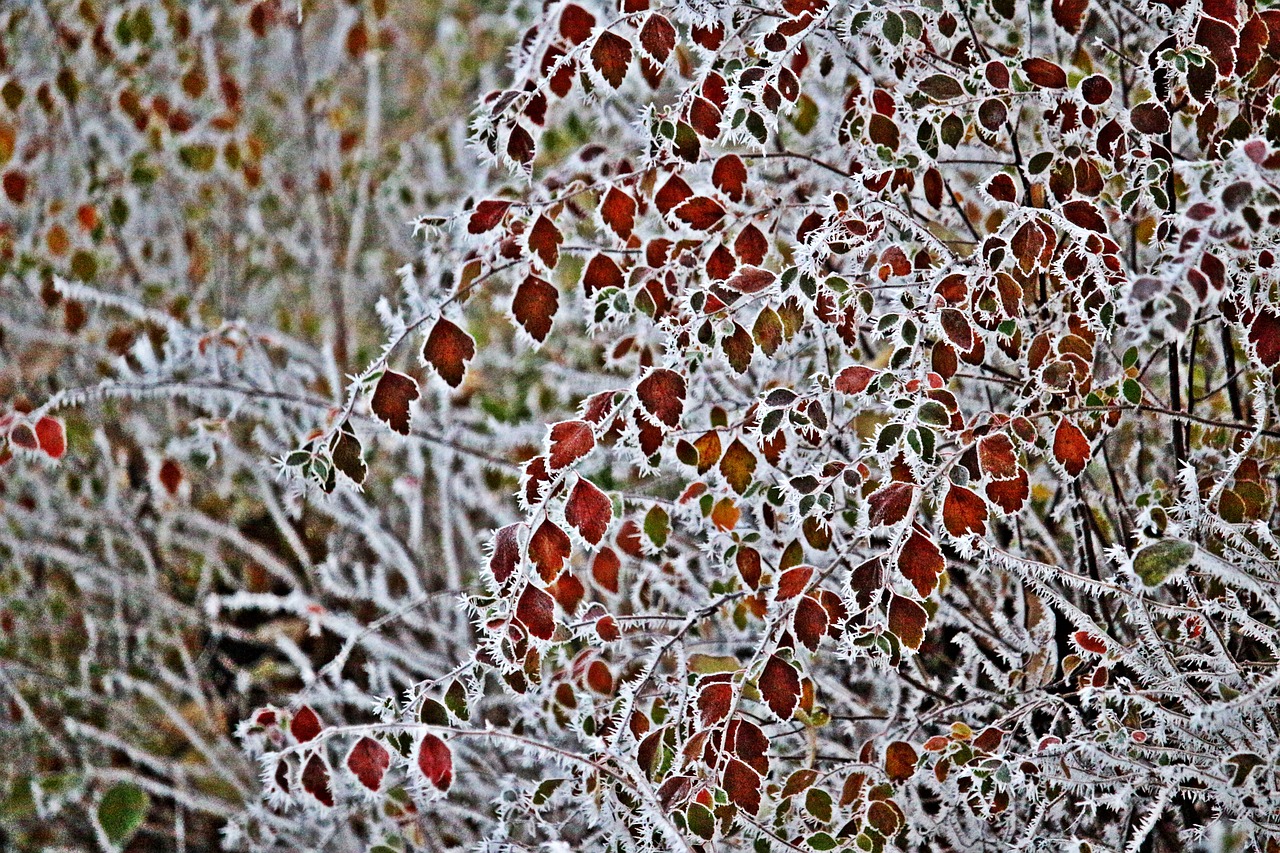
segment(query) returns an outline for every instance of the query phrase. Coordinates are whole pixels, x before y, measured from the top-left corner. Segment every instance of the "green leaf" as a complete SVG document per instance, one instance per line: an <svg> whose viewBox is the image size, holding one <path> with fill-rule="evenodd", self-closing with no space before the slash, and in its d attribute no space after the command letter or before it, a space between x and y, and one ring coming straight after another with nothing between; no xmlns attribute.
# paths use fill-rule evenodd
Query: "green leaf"
<svg viewBox="0 0 1280 853"><path fill-rule="evenodd" d="M104 795L99 805L97 814L99 824L110 841L115 845L119 846L129 839L142 824L150 807L150 796L138 786L128 783L119 783L110 788Z"/></svg>
<svg viewBox="0 0 1280 853"><path fill-rule="evenodd" d="M1140 403L1142 394L1140 385L1135 379L1126 379L1123 384L1122 388L1125 399L1136 406Z"/></svg>
<svg viewBox="0 0 1280 853"><path fill-rule="evenodd" d="M1156 587L1163 583L1169 576L1185 567L1191 560L1195 553L1196 547L1193 543L1181 540L1166 539L1158 541L1144 547L1135 554L1133 561L1134 573L1149 587Z"/></svg>
<svg viewBox="0 0 1280 853"><path fill-rule="evenodd" d="M646 515L644 522L644 533L656 547L661 548L665 545L670 531L670 523L668 513L660 506L653 506Z"/></svg>

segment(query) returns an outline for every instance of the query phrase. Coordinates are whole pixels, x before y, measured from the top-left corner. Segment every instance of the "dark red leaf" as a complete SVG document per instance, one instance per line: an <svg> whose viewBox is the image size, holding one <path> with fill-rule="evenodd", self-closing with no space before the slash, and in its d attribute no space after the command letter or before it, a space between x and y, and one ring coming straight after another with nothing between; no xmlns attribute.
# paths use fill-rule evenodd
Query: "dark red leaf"
<svg viewBox="0 0 1280 853"><path fill-rule="evenodd" d="M511 202L498 200L487 200L479 203L471 215L468 226L469 234L480 234L488 231L498 226L506 212L511 207Z"/></svg>
<svg viewBox="0 0 1280 853"><path fill-rule="evenodd" d="M308 742L320 734L323 727L316 713L309 706L303 705L294 715L290 724L290 732L298 743Z"/></svg>
<svg viewBox="0 0 1280 853"><path fill-rule="evenodd" d="M596 23L595 16L577 4L570 4L563 8L560 16L559 29L562 36L574 45L582 44L588 39Z"/></svg>
<svg viewBox="0 0 1280 853"><path fill-rule="evenodd" d="M519 563L520 558L518 534L519 524L513 523L499 529L495 535L489 566L497 582L501 584L511 577Z"/></svg>
<svg viewBox="0 0 1280 853"><path fill-rule="evenodd" d="M603 221L619 238L626 240L631 236L634 226L635 213L637 208L635 200L625 192L615 187L611 187L604 197L600 207L600 213Z"/></svg>
<svg viewBox="0 0 1280 853"><path fill-rule="evenodd" d="M1056 89L1066 88L1067 78L1064 70L1058 65L1045 59L1036 57L1023 60L1022 68L1029 81L1038 87Z"/></svg>
<svg viewBox="0 0 1280 853"><path fill-rule="evenodd" d="M1051 7L1053 17L1056 23L1069 33L1074 35L1080 32L1088 6L1089 0L1052 0Z"/></svg>
<svg viewBox="0 0 1280 853"><path fill-rule="evenodd" d="M529 249L537 255L548 270L554 269L558 261L559 253L559 247L563 241L563 235L553 222L545 215L540 215L529 234L528 243Z"/></svg>
<svg viewBox="0 0 1280 853"><path fill-rule="evenodd" d="M559 295L556 287L543 279L531 275L526 277L517 289L513 297L511 308L514 317L531 337L540 343L544 341L551 330L553 318L558 308Z"/></svg>
<svg viewBox="0 0 1280 853"><path fill-rule="evenodd" d="M726 282L726 286L732 289L745 294L753 294L765 289L776 280L776 276L773 272L753 267L745 267Z"/></svg>
<svg viewBox="0 0 1280 853"><path fill-rule="evenodd" d="M410 404L420 396L417 382L412 378L388 369L379 380L371 400L371 408L375 415L384 421L394 430L404 435L408 435L410 430Z"/></svg>
<svg viewBox="0 0 1280 853"><path fill-rule="evenodd" d="M549 594L531 584L526 586L517 603L515 616L531 635L543 640L550 640L555 631L555 602Z"/></svg>
<svg viewBox="0 0 1280 853"><path fill-rule="evenodd" d="M753 224L749 224L739 232L733 246L734 253L744 264L759 266L768 254L769 246L768 240L758 227Z"/></svg>
<svg viewBox="0 0 1280 853"><path fill-rule="evenodd" d="M798 673L794 667L776 655L771 655L760 675L758 685L762 697L776 716L785 721L790 719L796 708L800 697L801 687Z"/></svg>
<svg viewBox="0 0 1280 853"><path fill-rule="evenodd" d="M725 682L717 682L706 685L701 691L698 698L698 704L701 726L705 728L714 724L725 718L729 712L733 696L733 686Z"/></svg>
<svg viewBox="0 0 1280 853"><path fill-rule="evenodd" d="M301 777L302 788L324 806L331 807L335 804L330 786L329 769L323 757L318 754L312 754L305 765Z"/></svg>
<svg viewBox="0 0 1280 853"><path fill-rule="evenodd" d="M905 519L914 496L914 487L907 483L896 482L889 484L872 494L868 499L870 511L870 521L873 526L894 525Z"/></svg>
<svg viewBox="0 0 1280 853"><path fill-rule="evenodd" d="M1015 478L1020 470L1014 446L1008 436L1003 433L994 433L981 438L978 443L978 457L981 470L991 478L1001 480Z"/></svg>
<svg viewBox="0 0 1280 853"><path fill-rule="evenodd" d="M685 382L682 376L674 371L665 369L654 369L636 387L637 398L647 413L670 428L676 428L679 424L684 407L686 391Z"/></svg>
<svg viewBox="0 0 1280 853"><path fill-rule="evenodd" d="M745 763L737 759L730 759L725 769L722 784L730 802L749 814L754 815L758 813L761 803L761 776Z"/></svg>
<svg viewBox="0 0 1280 853"><path fill-rule="evenodd" d="M1265 367L1273 368L1280 363L1280 315L1267 307L1258 312L1250 324L1248 339L1255 349L1258 358Z"/></svg>
<svg viewBox="0 0 1280 853"><path fill-rule="evenodd" d="M1063 205L1062 210L1063 215L1071 222L1077 226L1103 234L1107 233L1106 224L1098 212L1096 207L1090 202L1082 200L1076 200Z"/></svg>
<svg viewBox="0 0 1280 853"><path fill-rule="evenodd" d="M828 613L821 603L811 596L806 596L797 603L793 619L793 625L796 638L811 651L815 651L821 640L827 633L829 617Z"/></svg>
<svg viewBox="0 0 1280 853"><path fill-rule="evenodd" d="M378 791L390 762L390 753L378 741L366 736L358 740L346 758L346 765L359 782L371 791Z"/></svg>
<svg viewBox="0 0 1280 853"><path fill-rule="evenodd" d="M672 174L655 195L654 201L659 211L665 215L669 213L693 195L692 191L686 182L677 174Z"/></svg>
<svg viewBox="0 0 1280 853"><path fill-rule="evenodd" d="M797 596L804 592L813 576L814 567L806 565L800 565L784 570L778 580L775 594L775 598L780 601L788 600Z"/></svg>
<svg viewBox="0 0 1280 853"><path fill-rule="evenodd" d="M675 216L697 230L709 230L717 224L725 215L725 211L721 204L708 196L693 196L683 203L675 211Z"/></svg>
<svg viewBox="0 0 1280 853"><path fill-rule="evenodd" d="M926 597L933 591L937 584L938 577L945 568L945 562L938 546L918 529L913 531L901 550L898 560L898 567L901 574L912 583L920 596Z"/></svg>
<svg viewBox="0 0 1280 853"><path fill-rule="evenodd" d="M1073 639L1078 646L1085 651L1101 655L1107 653L1107 647L1104 641L1092 634L1086 631L1078 631L1073 634Z"/></svg>
<svg viewBox="0 0 1280 853"><path fill-rule="evenodd" d="M675 28L665 16L655 12L647 19L640 32L639 38L642 48L659 63L664 63L668 57L675 44L676 34Z"/></svg>
<svg viewBox="0 0 1280 853"><path fill-rule="evenodd" d="M721 473L732 488L739 494L744 493L750 484L757 465L757 459L747 448L740 439L735 439L721 457L719 468Z"/></svg>
<svg viewBox="0 0 1280 853"><path fill-rule="evenodd" d="M447 791L451 785L453 776L453 764L451 752L442 739L428 732L424 734L423 739L419 746L417 762L419 769L434 787L442 791Z"/></svg>
<svg viewBox="0 0 1280 853"><path fill-rule="evenodd" d="M466 365L475 355L475 344L470 335L449 320L442 317L435 324L424 345L423 357L449 385L456 388L460 385L465 371Z"/></svg>
<svg viewBox="0 0 1280 853"><path fill-rule="evenodd" d="M877 371L860 365L854 365L844 369L837 376L834 382L834 389L841 393L851 395L860 393L866 389L871 381L876 375Z"/></svg>
<svg viewBox="0 0 1280 853"><path fill-rule="evenodd" d="M606 288L622 288L625 282L622 272L614 261L609 256L602 254L596 254L589 262L583 274L582 282L584 291L587 296Z"/></svg>
<svg viewBox="0 0 1280 853"><path fill-rule="evenodd" d="M512 160L523 165L533 161L536 151L536 144L532 136L524 126L518 123L514 123L509 132L506 153Z"/></svg>

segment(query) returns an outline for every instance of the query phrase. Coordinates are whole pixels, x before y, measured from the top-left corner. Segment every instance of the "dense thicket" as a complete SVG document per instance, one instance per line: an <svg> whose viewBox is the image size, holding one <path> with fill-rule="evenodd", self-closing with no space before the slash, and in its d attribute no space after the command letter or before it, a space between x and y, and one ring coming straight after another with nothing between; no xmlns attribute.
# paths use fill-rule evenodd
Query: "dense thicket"
<svg viewBox="0 0 1280 853"><path fill-rule="evenodd" d="M236 849L750 850L1279 849L1280 548L1276 519L1280 298L1274 270L1280 227L1280 12L1234 0L862 3L559 2L417 12L377 1L335 9L80 4L8 11L4 49L5 335L13 402L5 414L3 682L16 754L5 821L24 843L221 845Z"/></svg>

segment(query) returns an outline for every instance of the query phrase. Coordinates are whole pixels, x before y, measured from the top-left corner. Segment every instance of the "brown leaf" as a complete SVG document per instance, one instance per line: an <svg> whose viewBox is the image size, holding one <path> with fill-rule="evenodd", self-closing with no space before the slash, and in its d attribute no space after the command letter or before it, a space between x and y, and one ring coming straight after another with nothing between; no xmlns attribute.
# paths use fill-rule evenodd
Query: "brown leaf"
<svg viewBox="0 0 1280 853"><path fill-rule="evenodd" d="M625 282L622 272L612 258L604 254L596 254L588 263L582 278L584 293L588 296L606 288L622 288Z"/></svg>
<svg viewBox="0 0 1280 853"><path fill-rule="evenodd" d="M548 270L554 269L558 262L559 248L563 241L563 236L554 223L545 215L540 215L529 233L528 244L529 249L537 255Z"/></svg>
<svg viewBox="0 0 1280 853"><path fill-rule="evenodd" d="M909 778L915 774L918 755L915 749L908 743L904 741L894 741L886 748L885 763L886 772L892 782L899 783Z"/></svg>
<svg viewBox="0 0 1280 853"><path fill-rule="evenodd" d="M749 814L754 815L759 811L761 800L761 778L757 772L739 759L730 759L725 769L722 784L730 802Z"/></svg>
<svg viewBox="0 0 1280 853"><path fill-rule="evenodd" d="M520 524L514 523L500 528L495 535L489 566L497 582L501 584L511 577L518 565L520 559L518 535Z"/></svg>
<svg viewBox="0 0 1280 853"><path fill-rule="evenodd" d="M1020 469L1014 447L1008 436L1003 433L994 433L981 438L978 443L978 457L981 470L994 479L1008 479L1016 477Z"/></svg>
<svg viewBox="0 0 1280 853"><path fill-rule="evenodd" d="M667 59L675 44L676 34L675 28L665 16L655 12L647 19L640 32L639 39L642 48L659 63L664 63Z"/></svg>
<svg viewBox="0 0 1280 853"><path fill-rule="evenodd" d="M301 777L301 783L304 790L324 806L331 807L335 804L330 785L330 779L328 766L323 757L318 753L314 753L310 757L304 767Z"/></svg>
<svg viewBox="0 0 1280 853"><path fill-rule="evenodd" d="M317 714L308 705L303 705L294 715L290 722L289 730L298 743L309 742L321 733L323 726Z"/></svg>
<svg viewBox="0 0 1280 853"><path fill-rule="evenodd" d="M501 222L506 212L511 206L511 202L499 200L485 200L478 203L469 220L468 227L469 233L476 235L484 233L498 226Z"/></svg>
<svg viewBox="0 0 1280 853"><path fill-rule="evenodd" d="M696 229L706 231L715 226L726 213L720 203L709 197L703 196L693 196L683 203L675 211L676 217Z"/></svg>
<svg viewBox="0 0 1280 853"><path fill-rule="evenodd" d="M1058 65L1042 58L1034 57L1023 60L1022 69L1031 83L1042 88L1060 89L1066 88L1067 78L1064 70Z"/></svg>
<svg viewBox="0 0 1280 853"><path fill-rule="evenodd" d="M552 327L553 318L558 308L559 295L556 287L538 276L529 275L521 283L513 296L511 307L513 315L517 321L533 339L541 343L545 340Z"/></svg>
<svg viewBox="0 0 1280 853"><path fill-rule="evenodd" d="M606 30L598 37L590 55L593 66L613 88L617 89L621 84L627 72L632 56L632 47L626 38Z"/></svg>
<svg viewBox="0 0 1280 853"><path fill-rule="evenodd" d="M419 398L419 390L415 379L388 369L379 380L371 400L371 410L394 430L404 435L408 435L410 431L410 403Z"/></svg>
<svg viewBox="0 0 1280 853"><path fill-rule="evenodd" d="M423 357L449 385L456 388L460 385L465 371L466 365L475 355L475 344L471 336L452 322L441 317L433 327L424 345Z"/></svg>
<svg viewBox="0 0 1280 853"><path fill-rule="evenodd" d="M703 728L709 727L723 719L728 715L731 705L733 696L733 686L726 682L716 682L705 685L700 692L697 703L700 714L700 723Z"/></svg>
<svg viewBox="0 0 1280 853"><path fill-rule="evenodd" d="M1090 443L1082 431L1067 418L1063 417L1059 422L1054 438L1053 453L1055 458L1071 478L1075 478L1084 470L1092 454Z"/></svg>
<svg viewBox="0 0 1280 853"><path fill-rule="evenodd" d="M760 292L769 286L776 280L776 276L773 272L753 267L745 267L726 282L726 286L732 289L745 294L752 294Z"/></svg>
<svg viewBox="0 0 1280 853"><path fill-rule="evenodd" d="M798 600L793 618L793 625L796 638L811 651L816 651L821 639L827 634L829 616L825 607L810 595Z"/></svg>
<svg viewBox="0 0 1280 853"><path fill-rule="evenodd" d="M712 172L712 183L721 192L732 201L739 202L744 198L747 173L745 166L741 158L734 154L726 154L717 160Z"/></svg>
<svg viewBox="0 0 1280 853"><path fill-rule="evenodd" d="M625 192L615 187L611 187L604 197L600 207L601 218L604 222L619 238L626 240L631 236L634 226L635 213L637 208L635 200Z"/></svg>
<svg viewBox="0 0 1280 853"><path fill-rule="evenodd" d="M928 619L927 611L918 603L908 598L891 593L888 615L889 630L905 645L913 650L918 650L923 640L924 632Z"/></svg>
<svg viewBox="0 0 1280 853"><path fill-rule="evenodd" d="M596 23L595 16L577 4L571 4L564 7L561 13L559 24L559 33L573 45L580 45L588 39Z"/></svg>
<svg viewBox="0 0 1280 853"><path fill-rule="evenodd" d="M970 489L953 484L949 489L943 505L943 521L948 532L954 536L962 536L971 533L985 535L988 512L984 499Z"/></svg>
<svg viewBox="0 0 1280 853"><path fill-rule="evenodd" d="M873 493L868 499L870 511L870 521L873 526L892 526L905 519L914 495L914 487L908 483L895 482L889 484Z"/></svg>
<svg viewBox="0 0 1280 853"><path fill-rule="evenodd" d="M757 459L740 439L735 439L721 458L719 468L728 483L738 494L742 494L750 484L757 465Z"/></svg>

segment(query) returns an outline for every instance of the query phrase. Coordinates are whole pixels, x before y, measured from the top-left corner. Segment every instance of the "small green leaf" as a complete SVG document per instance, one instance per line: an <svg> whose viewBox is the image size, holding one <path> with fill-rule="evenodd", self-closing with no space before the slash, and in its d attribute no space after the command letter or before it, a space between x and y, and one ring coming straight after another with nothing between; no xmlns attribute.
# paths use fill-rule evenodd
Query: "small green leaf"
<svg viewBox="0 0 1280 853"><path fill-rule="evenodd" d="M128 783L119 783L107 790L99 804L97 815L99 824L110 841L117 846L123 845L143 823L150 806L150 796L138 786Z"/></svg>
<svg viewBox="0 0 1280 853"><path fill-rule="evenodd" d="M1144 547L1135 554L1133 561L1134 573L1149 587L1156 587L1163 583L1169 576L1185 567L1191 560L1195 553L1195 547L1193 543L1180 540L1167 539L1158 541Z"/></svg>
<svg viewBox="0 0 1280 853"><path fill-rule="evenodd" d="M1132 404L1137 405L1141 402L1142 393L1139 383L1133 379L1126 379L1123 384L1122 388L1125 399Z"/></svg>
<svg viewBox="0 0 1280 853"><path fill-rule="evenodd" d="M667 513L661 506L653 506L646 515L644 522L644 533L656 547L661 548L665 545L670 531L670 521Z"/></svg>

